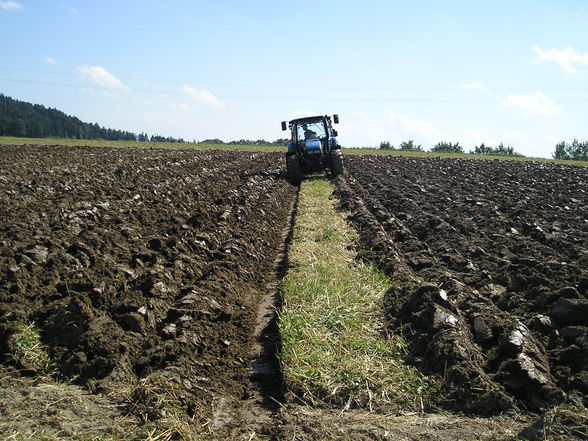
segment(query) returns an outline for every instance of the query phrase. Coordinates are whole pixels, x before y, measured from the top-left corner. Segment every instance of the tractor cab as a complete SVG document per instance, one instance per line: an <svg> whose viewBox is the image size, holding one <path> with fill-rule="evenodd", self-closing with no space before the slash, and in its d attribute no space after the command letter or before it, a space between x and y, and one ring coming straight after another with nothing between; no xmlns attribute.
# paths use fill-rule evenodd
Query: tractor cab
<svg viewBox="0 0 588 441"><path fill-rule="evenodd" d="M343 169L343 165L340 147L337 141L337 132L333 127L333 123L337 124L339 120L338 115L332 116L316 116L296 119L288 122L282 122L282 130L291 129L291 140L288 145L288 151L286 155L286 160L289 180L294 183L299 183L305 171L327 169L334 175L340 174Z"/></svg>

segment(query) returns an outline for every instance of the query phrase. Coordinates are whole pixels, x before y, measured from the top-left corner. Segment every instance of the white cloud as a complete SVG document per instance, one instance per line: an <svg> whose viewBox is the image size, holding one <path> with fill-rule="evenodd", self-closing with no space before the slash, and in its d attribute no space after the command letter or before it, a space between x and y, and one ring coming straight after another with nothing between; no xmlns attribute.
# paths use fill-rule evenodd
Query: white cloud
<svg viewBox="0 0 588 441"><path fill-rule="evenodd" d="M525 115L554 115L558 110L557 106L551 99L541 92L538 91L533 94L515 94L507 96L505 103L508 107L514 108L520 111Z"/></svg>
<svg viewBox="0 0 588 441"><path fill-rule="evenodd" d="M152 101L139 98L134 98L135 102L136 102L142 105L147 106L153 106L156 104Z"/></svg>
<svg viewBox="0 0 588 441"><path fill-rule="evenodd" d="M479 145L483 143L485 144L489 144L489 138L486 134L476 130L463 129L461 133L462 133L462 137L461 137L459 142L463 143L465 145Z"/></svg>
<svg viewBox="0 0 588 441"><path fill-rule="evenodd" d="M484 86L477 82L473 82L475 83L466 84L462 86L462 89L471 90L489 91L490 90L488 87Z"/></svg>
<svg viewBox="0 0 588 441"><path fill-rule="evenodd" d="M363 121L368 122L370 121L370 118L368 114L364 112L358 111L356 112L354 112L354 119L359 119Z"/></svg>
<svg viewBox="0 0 588 441"><path fill-rule="evenodd" d="M0 1L0 9L5 10L13 10L22 9L22 5L12 0L8 0L4 1Z"/></svg>
<svg viewBox="0 0 588 441"><path fill-rule="evenodd" d="M45 63L48 64L55 64L57 63L56 60L50 57L46 56L44 59Z"/></svg>
<svg viewBox="0 0 588 441"><path fill-rule="evenodd" d="M188 104L182 103L169 102L168 104L172 109L177 110L184 112L194 113L198 109L194 106L189 106Z"/></svg>
<svg viewBox="0 0 588 441"><path fill-rule="evenodd" d="M369 115L363 112L354 112L346 118L342 119L337 130L342 136L339 140L344 146L363 147L377 147L381 141L390 141L394 143L398 142L398 137L390 128L386 122L381 118L374 120Z"/></svg>
<svg viewBox="0 0 588 441"><path fill-rule="evenodd" d="M422 139L431 142L435 143L447 137L439 131L431 124L427 122L414 119L407 116L398 114L389 109L387 112L388 113L386 121L406 136L414 136L418 139Z"/></svg>
<svg viewBox="0 0 588 441"><path fill-rule="evenodd" d="M541 61L550 61L555 63L562 67L566 71L570 73L575 73L576 69L574 65L588 65L588 53L582 53L577 51L571 47L567 47L561 50L553 49L542 50L538 45L535 45L531 48Z"/></svg>
<svg viewBox="0 0 588 441"><path fill-rule="evenodd" d="M582 14L576 12L576 13L572 14L577 18L583 23L587 23L587 21Z"/></svg>
<svg viewBox="0 0 588 441"><path fill-rule="evenodd" d="M414 140L416 144L422 144L424 148L428 148L441 140L449 138L430 123L393 112L388 108L385 114L381 114L376 117L364 112L356 111L341 121L340 126L337 130L340 132L343 145L356 147L363 146L377 147L383 141L388 141L397 147L402 141Z"/></svg>
<svg viewBox="0 0 588 441"><path fill-rule="evenodd" d="M522 133L517 131L507 130L503 130L501 133L503 137L507 139L508 140L513 140L513 142L521 142L526 140L528 138Z"/></svg>
<svg viewBox="0 0 588 441"><path fill-rule="evenodd" d="M114 89L127 92L130 88L125 85L118 79L111 74L105 69L99 66L82 66L77 69L76 72L81 78L89 80L94 86L97 86L110 89Z"/></svg>
<svg viewBox="0 0 588 441"><path fill-rule="evenodd" d="M197 90L187 85L183 85L181 88L184 93L190 98L198 102L198 103L215 107L221 107L222 105L219 99L215 96L209 91L205 90Z"/></svg>
<svg viewBox="0 0 588 441"><path fill-rule="evenodd" d="M315 110L309 109L296 109L290 112L289 113L289 119L294 119L313 116L320 115L322 113Z"/></svg>

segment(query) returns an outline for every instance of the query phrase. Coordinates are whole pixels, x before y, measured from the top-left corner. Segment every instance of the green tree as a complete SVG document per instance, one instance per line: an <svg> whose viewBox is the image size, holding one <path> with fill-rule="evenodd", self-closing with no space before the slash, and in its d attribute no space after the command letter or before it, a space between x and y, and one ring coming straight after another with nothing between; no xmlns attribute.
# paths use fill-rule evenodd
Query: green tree
<svg viewBox="0 0 588 441"><path fill-rule="evenodd" d="M478 146L475 146L473 151L470 151L470 153L475 154L491 154L493 153L493 149L491 146L487 146L483 143Z"/></svg>
<svg viewBox="0 0 588 441"><path fill-rule="evenodd" d="M558 159L571 160L575 160L588 161L588 140L582 142L575 138L571 143L569 143L562 141L556 145L555 150L553 154L553 158Z"/></svg>
<svg viewBox="0 0 588 441"><path fill-rule="evenodd" d="M518 153L514 151L514 147L510 145L506 146L502 143L501 143L496 147L487 146L482 143L480 146L476 146L473 151L470 151L470 154L496 155L509 156L518 156L522 157L523 155Z"/></svg>
<svg viewBox="0 0 588 441"><path fill-rule="evenodd" d="M393 145L388 141L382 141L380 144L379 149L384 150L393 150L395 149Z"/></svg>
<svg viewBox="0 0 588 441"><path fill-rule="evenodd" d="M217 138L213 139L206 139L203 141L201 142L204 144L224 144L224 141L221 140ZM253 144L254 144L254 142L250 142Z"/></svg>
<svg viewBox="0 0 588 441"><path fill-rule="evenodd" d="M421 145L419 145L415 144L413 140L408 140L410 141L404 141L400 143L399 148L400 150L409 151L423 151L423 149Z"/></svg>
<svg viewBox="0 0 588 441"><path fill-rule="evenodd" d="M41 105L24 102L0 94L0 136L37 137L56 137L82 139L95 139L99 138L111 140L136 140L136 135L130 132L103 128L96 124L85 123L77 118L66 114L56 109L48 108Z"/></svg>
<svg viewBox="0 0 588 441"><path fill-rule="evenodd" d="M559 142L561 143L556 144L554 153L552 155L554 159L568 160L571 159L569 156L568 152L566 150L566 142L564 141Z"/></svg>
<svg viewBox="0 0 588 441"><path fill-rule="evenodd" d="M514 149L511 145L505 146L501 143L494 149L494 153L498 155L505 155L510 156L515 155Z"/></svg>
<svg viewBox="0 0 588 441"><path fill-rule="evenodd" d="M464 149L463 148L458 142L454 143L450 142L438 142L431 150L431 151L436 152L445 152L460 153L464 153Z"/></svg>
<svg viewBox="0 0 588 441"><path fill-rule="evenodd" d="M8 131L9 131L8 135L16 137L23 137L27 136L27 133L25 121L21 118L14 118L9 122Z"/></svg>
<svg viewBox="0 0 588 441"><path fill-rule="evenodd" d="M574 139L571 144L570 149L570 154L572 159L579 160L588 161L588 141L581 142L576 139Z"/></svg>

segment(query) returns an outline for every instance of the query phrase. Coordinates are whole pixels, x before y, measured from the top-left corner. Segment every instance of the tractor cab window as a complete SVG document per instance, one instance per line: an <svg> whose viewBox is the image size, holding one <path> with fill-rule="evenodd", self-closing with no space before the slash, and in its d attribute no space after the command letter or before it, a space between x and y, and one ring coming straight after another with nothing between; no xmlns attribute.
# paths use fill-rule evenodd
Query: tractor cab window
<svg viewBox="0 0 588 441"><path fill-rule="evenodd" d="M325 138L326 137L324 125L321 120L317 122L311 122L299 123L297 127L297 134L298 140L317 139Z"/></svg>

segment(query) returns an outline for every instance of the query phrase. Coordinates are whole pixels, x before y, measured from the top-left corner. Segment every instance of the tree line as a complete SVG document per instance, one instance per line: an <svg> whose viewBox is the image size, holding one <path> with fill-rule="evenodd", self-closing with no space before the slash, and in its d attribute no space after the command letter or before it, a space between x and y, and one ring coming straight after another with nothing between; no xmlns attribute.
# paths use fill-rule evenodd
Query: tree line
<svg viewBox="0 0 588 441"><path fill-rule="evenodd" d="M565 141L562 141L556 145L555 150L553 154L553 159L573 160L588 161L588 140L582 142L575 138L573 141L569 143Z"/></svg>
<svg viewBox="0 0 588 441"><path fill-rule="evenodd" d="M588 141L580 141L575 139L571 142L562 141L556 145L555 150L552 155L554 159L573 160L588 161ZM493 147L483 143L468 152L471 154L509 156L516 156L523 157L524 155L516 152L513 146L501 143L497 146ZM389 141L381 141L379 148L385 150L425 151L420 144L415 144L413 140L401 142L396 149ZM431 148L430 152L466 153L464 147L457 142L440 142Z"/></svg>
<svg viewBox="0 0 588 441"><path fill-rule="evenodd" d="M138 134L126 131L102 127L96 123L86 123L74 116L70 116L59 110L14 99L0 93L0 136L43 138L100 139L111 141L121 140L143 142L154 142L185 143L182 138L167 137L156 134L149 135L143 132ZM588 141L581 141L575 139L571 142L562 141L556 145L553 155L553 159L576 160L588 161ZM272 141L261 139L255 140L243 139L226 142L216 138L200 141L203 144L248 145L287 145L290 140L285 138ZM511 145L506 146L501 143L495 147L483 144L475 147L468 153L475 154L514 156L523 156L515 151ZM464 148L459 143L447 142L439 142L430 151L437 152L465 153ZM398 150L419 151L424 151L423 147L410 140L400 143ZM390 150L397 150L389 141L382 141L379 149Z"/></svg>
<svg viewBox="0 0 588 441"><path fill-rule="evenodd" d="M96 123L86 123L74 116L70 116L59 110L14 99L0 93L0 136L40 138L100 139L111 141L123 140L145 142L149 141L156 142L184 142L182 138L165 137L158 135L148 135L144 133L137 134L127 131L102 127Z"/></svg>
<svg viewBox="0 0 588 441"><path fill-rule="evenodd" d="M510 146L511 145L506 146L502 143L495 147L488 146L483 143L468 152L471 154L499 155L508 156L524 156L514 151L514 147ZM459 142L440 142L431 148L430 152L466 153L464 147L459 144ZM404 141L399 144L398 150L413 151L424 151L422 145L415 144L413 140ZM384 141L380 143L380 149L389 150L397 150L389 141Z"/></svg>
<svg viewBox="0 0 588 441"><path fill-rule="evenodd" d="M149 135L143 132L137 134L127 131L118 130L102 127L96 123L86 123L74 116L70 116L59 110L14 99L0 93L0 136L39 138L101 139L111 141L123 140L128 141L182 143L187 142L181 138L167 137L156 134ZM274 141L241 139L227 142L215 138L201 141L202 144L251 145L288 145L289 139L278 139Z"/></svg>

